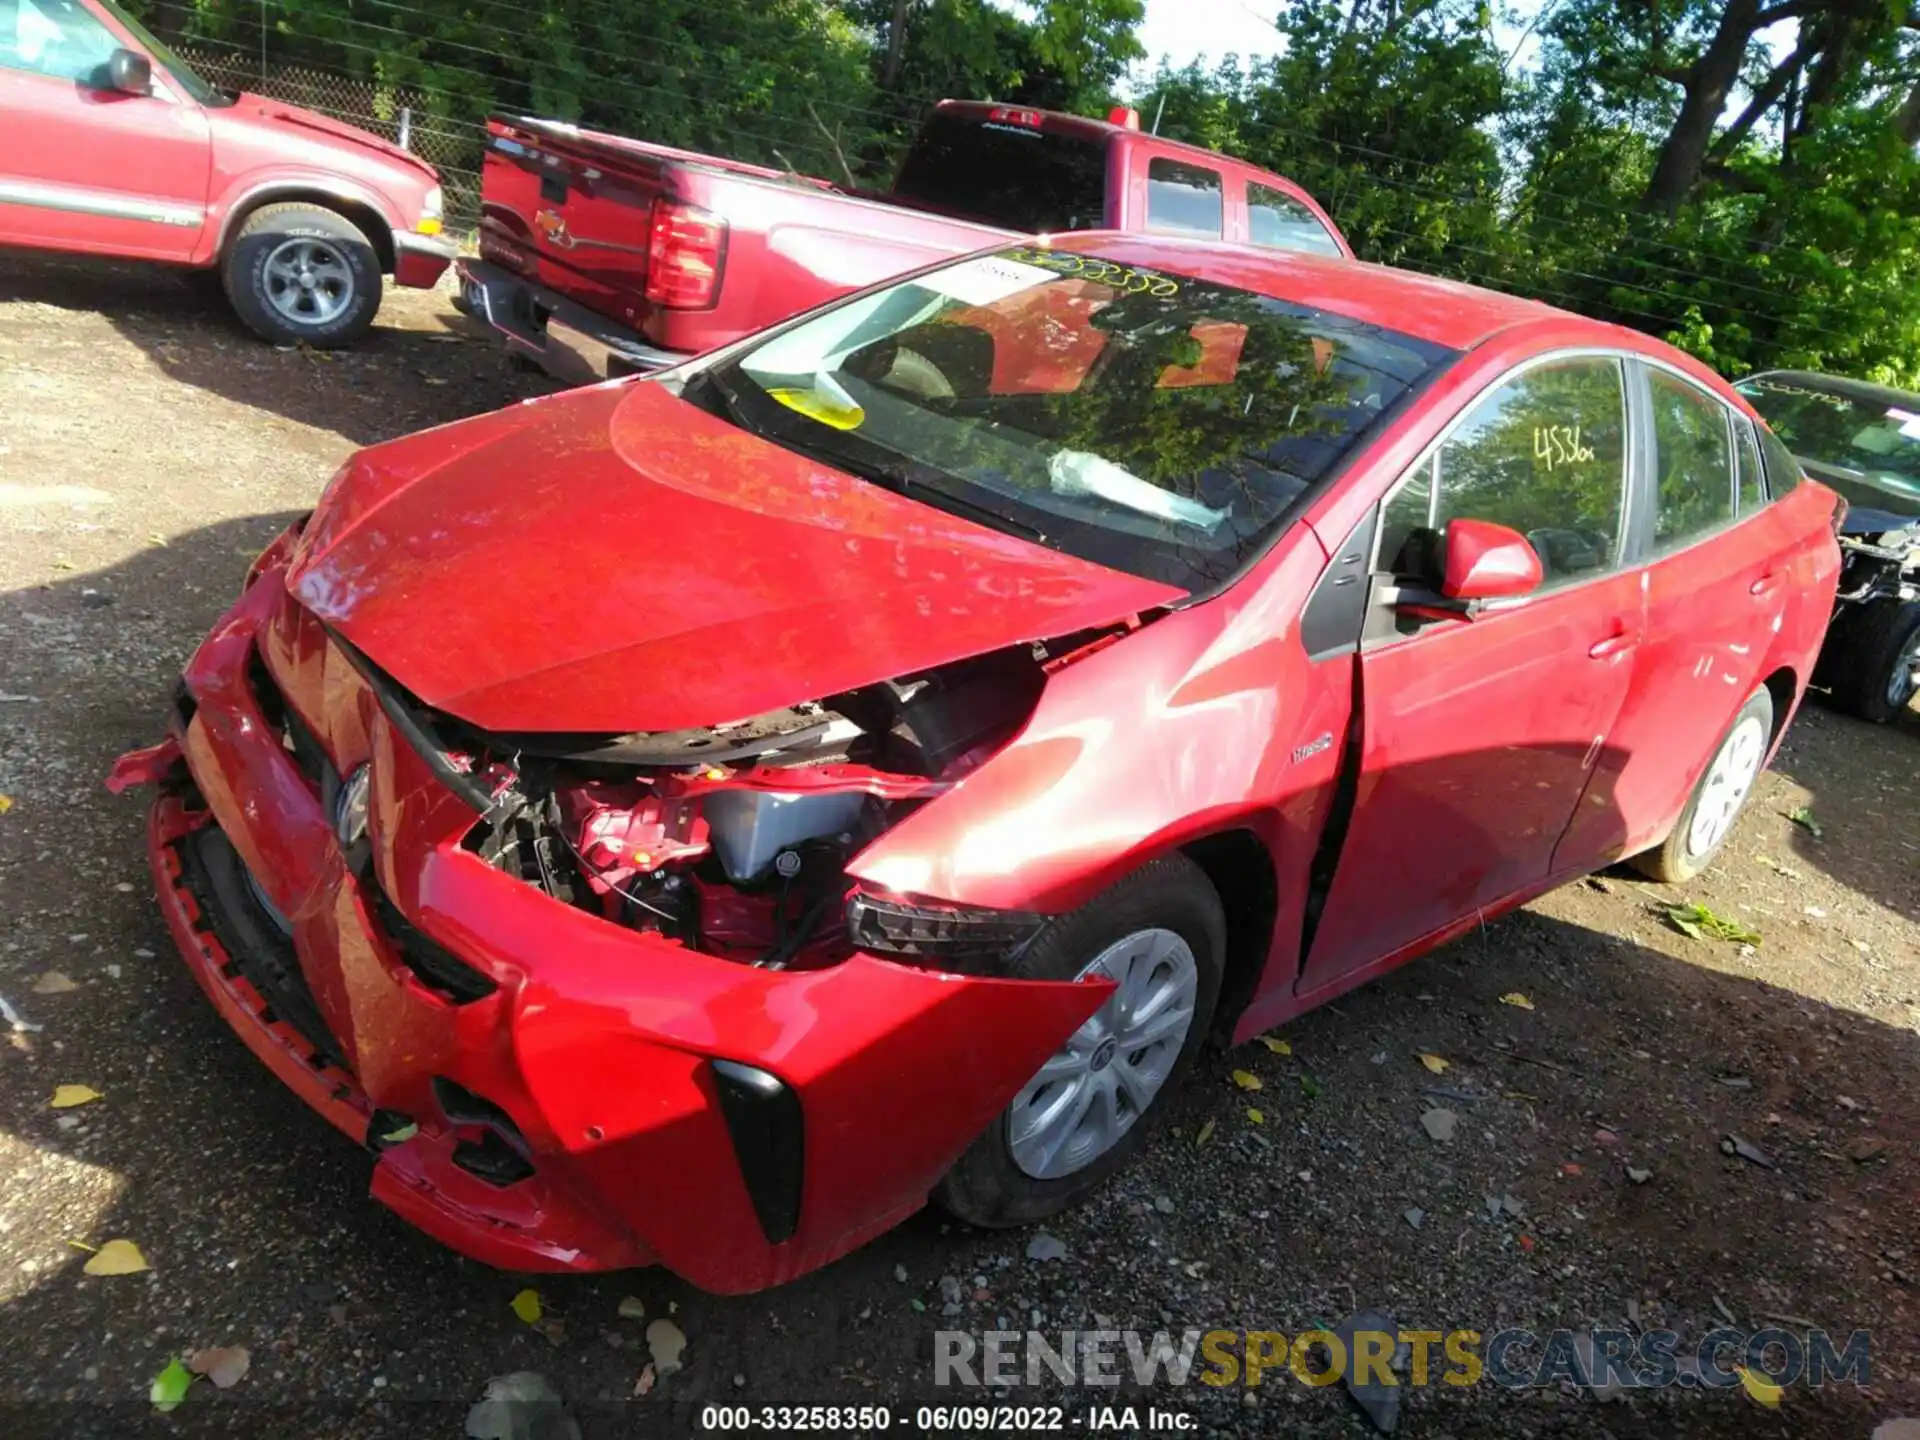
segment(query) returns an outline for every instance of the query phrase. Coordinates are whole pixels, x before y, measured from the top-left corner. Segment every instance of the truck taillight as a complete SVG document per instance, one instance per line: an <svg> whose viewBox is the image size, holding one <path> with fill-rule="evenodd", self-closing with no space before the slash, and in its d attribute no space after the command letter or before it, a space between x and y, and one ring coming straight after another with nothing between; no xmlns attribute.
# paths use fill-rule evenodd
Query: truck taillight
<svg viewBox="0 0 1920 1440"><path fill-rule="evenodd" d="M711 308L717 301L729 230L724 220L696 206L664 199L654 202L651 221L646 296L650 302L667 308L689 310Z"/></svg>

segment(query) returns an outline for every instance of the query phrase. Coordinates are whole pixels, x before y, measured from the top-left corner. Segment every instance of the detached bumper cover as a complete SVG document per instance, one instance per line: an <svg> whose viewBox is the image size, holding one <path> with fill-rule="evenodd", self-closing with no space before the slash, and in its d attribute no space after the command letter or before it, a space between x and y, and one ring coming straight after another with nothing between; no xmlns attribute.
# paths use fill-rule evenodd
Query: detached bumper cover
<svg viewBox="0 0 1920 1440"><path fill-rule="evenodd" d="M512 350L528 356L554 377L570 383L591 383L621 375L647 373L677 364L691 357L652 345L637 333L553 291L492 262L468 258L458 262L461 305L470 315L491 325Z"/></svg>
<svg viewBox="0 0 1920 1440"><path fill-rule="evenodd" d="M832 969L781 974L734 965L576 911L488 865L460 844L474 820L391 726L362 681L286 597L278 566L267 568L192 659L168 741L125 758L114 780L162 785L149 822L149 857L162 911L194 978L247 1045L318 1113L375 1152L372 1194L429 1234L478 1260L516 1270L600 1270L659 1261L709 1291L743 1292L779 1283L836 1258L920 1207L933 1184L1055 1047L1104 1000L1111 987L979 979L924 971L861 954ZM330 829L310 750L287 740L302 710L340 773L370 763L373 845L356 873ZM274 1001L275 973L244 955L248 904L286 917L302 985L333 1046L296 1025L300 1005ZM408 927L482 974L495 988L464 1004L425 984L383 913L382 896ZM193 856L205 845L230 845L261 900L211 882ZM312 706L324 691L330 724L313 727Z"/></svg>

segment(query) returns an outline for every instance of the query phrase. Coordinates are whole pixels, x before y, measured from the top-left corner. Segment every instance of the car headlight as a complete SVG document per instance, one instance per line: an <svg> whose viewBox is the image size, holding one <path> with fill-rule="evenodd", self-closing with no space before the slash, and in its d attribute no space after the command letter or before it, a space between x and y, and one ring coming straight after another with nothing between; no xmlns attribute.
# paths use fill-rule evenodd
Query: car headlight
<svg viewBox="0 0 1920 1440"><path fill-rule="evenodd" d="M344 780L335 799L332 820L336 836L343 851L352 851L366 836L368 824L370 779L369 766L363 764Z"/></svg>
<svg viewBox="0 0 1920 1440"><path fill-rule="evenodd" d="M444 214L444 198L443 187L436 185L428 193L423 204L421 217L416 226L417 233L431 235L439 233L443 226Z"/></svg>

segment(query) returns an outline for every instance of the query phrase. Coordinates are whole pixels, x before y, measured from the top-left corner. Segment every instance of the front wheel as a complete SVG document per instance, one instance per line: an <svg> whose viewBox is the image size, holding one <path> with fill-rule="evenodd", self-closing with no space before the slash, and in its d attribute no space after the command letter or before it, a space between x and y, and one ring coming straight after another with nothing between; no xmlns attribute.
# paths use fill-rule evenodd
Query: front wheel
<svg viewBox="0 0 1920 1440"><path fill-rule="evenodd" d="M1920 689L1920 602L1884 598L1873 601L1834 625L1830 654L1822 656L1823 678L1830 678L1832 699L1838 707L1866 721L1885 724L1906 709Z"/></svg>
<svg viewBox="0 0 1920 1440"><path fill-rule="evenodd" d="M265 205L247 218L227 254L221 270L224 290L237 315L257 336L276 344L332 348L351 344L371 327L382 298L382 273L378 257L368 238L355 224L335 212L305 203Z"/></svg>
<svg viewBox="0 0 1920 1440"><path fill-rule="evenodd" d="M1707 867L1727 839L1758 778L1773 732L1773 706L1771 694L1764 686L1753 693L1739 711L1700 778L1671 834L1662 845L1633 858L1631 863L1649 877L1669 884L1692 879Z"/></svg>
<svg viewBox="0 0 1920 1440"><path fill-rule="evenodd" d="M1010 978L1063 981L1103 976L1117 987L1104 1005L1051 1056L941 1181L933 1198L956 1217L984 1227L1018 1226L1053 1215L1079 1202L1122 1167L1164 1113L1166 1099L1191 1069L1211 1022L1224 964L1225 926L1219 895L1198 865L1176 854L1155 860L1042 932L1010 971Z"/></svg>

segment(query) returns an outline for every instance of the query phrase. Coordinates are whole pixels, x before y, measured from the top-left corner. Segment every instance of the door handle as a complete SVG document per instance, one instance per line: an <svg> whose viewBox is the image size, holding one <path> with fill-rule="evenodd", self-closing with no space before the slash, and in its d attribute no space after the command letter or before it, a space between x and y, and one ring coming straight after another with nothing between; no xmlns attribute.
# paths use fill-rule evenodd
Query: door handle
<svg viewBox="0 0 1920 1440"><path fill-rule="evenodd" d="M1782 585L1783 577L1777 573L1769 573L1752 582L1749 588L1749 594L1757 598L1766 598L1776 592Z"/></svg>
<svg viewBox="0 0 1920 1440"><path fill-rule="evenodd" d="M1603 659L1628 652L1638 645L1638 636L1626 631L1600 640L1590 646L1588 653L1591 658Z"/></svg>

